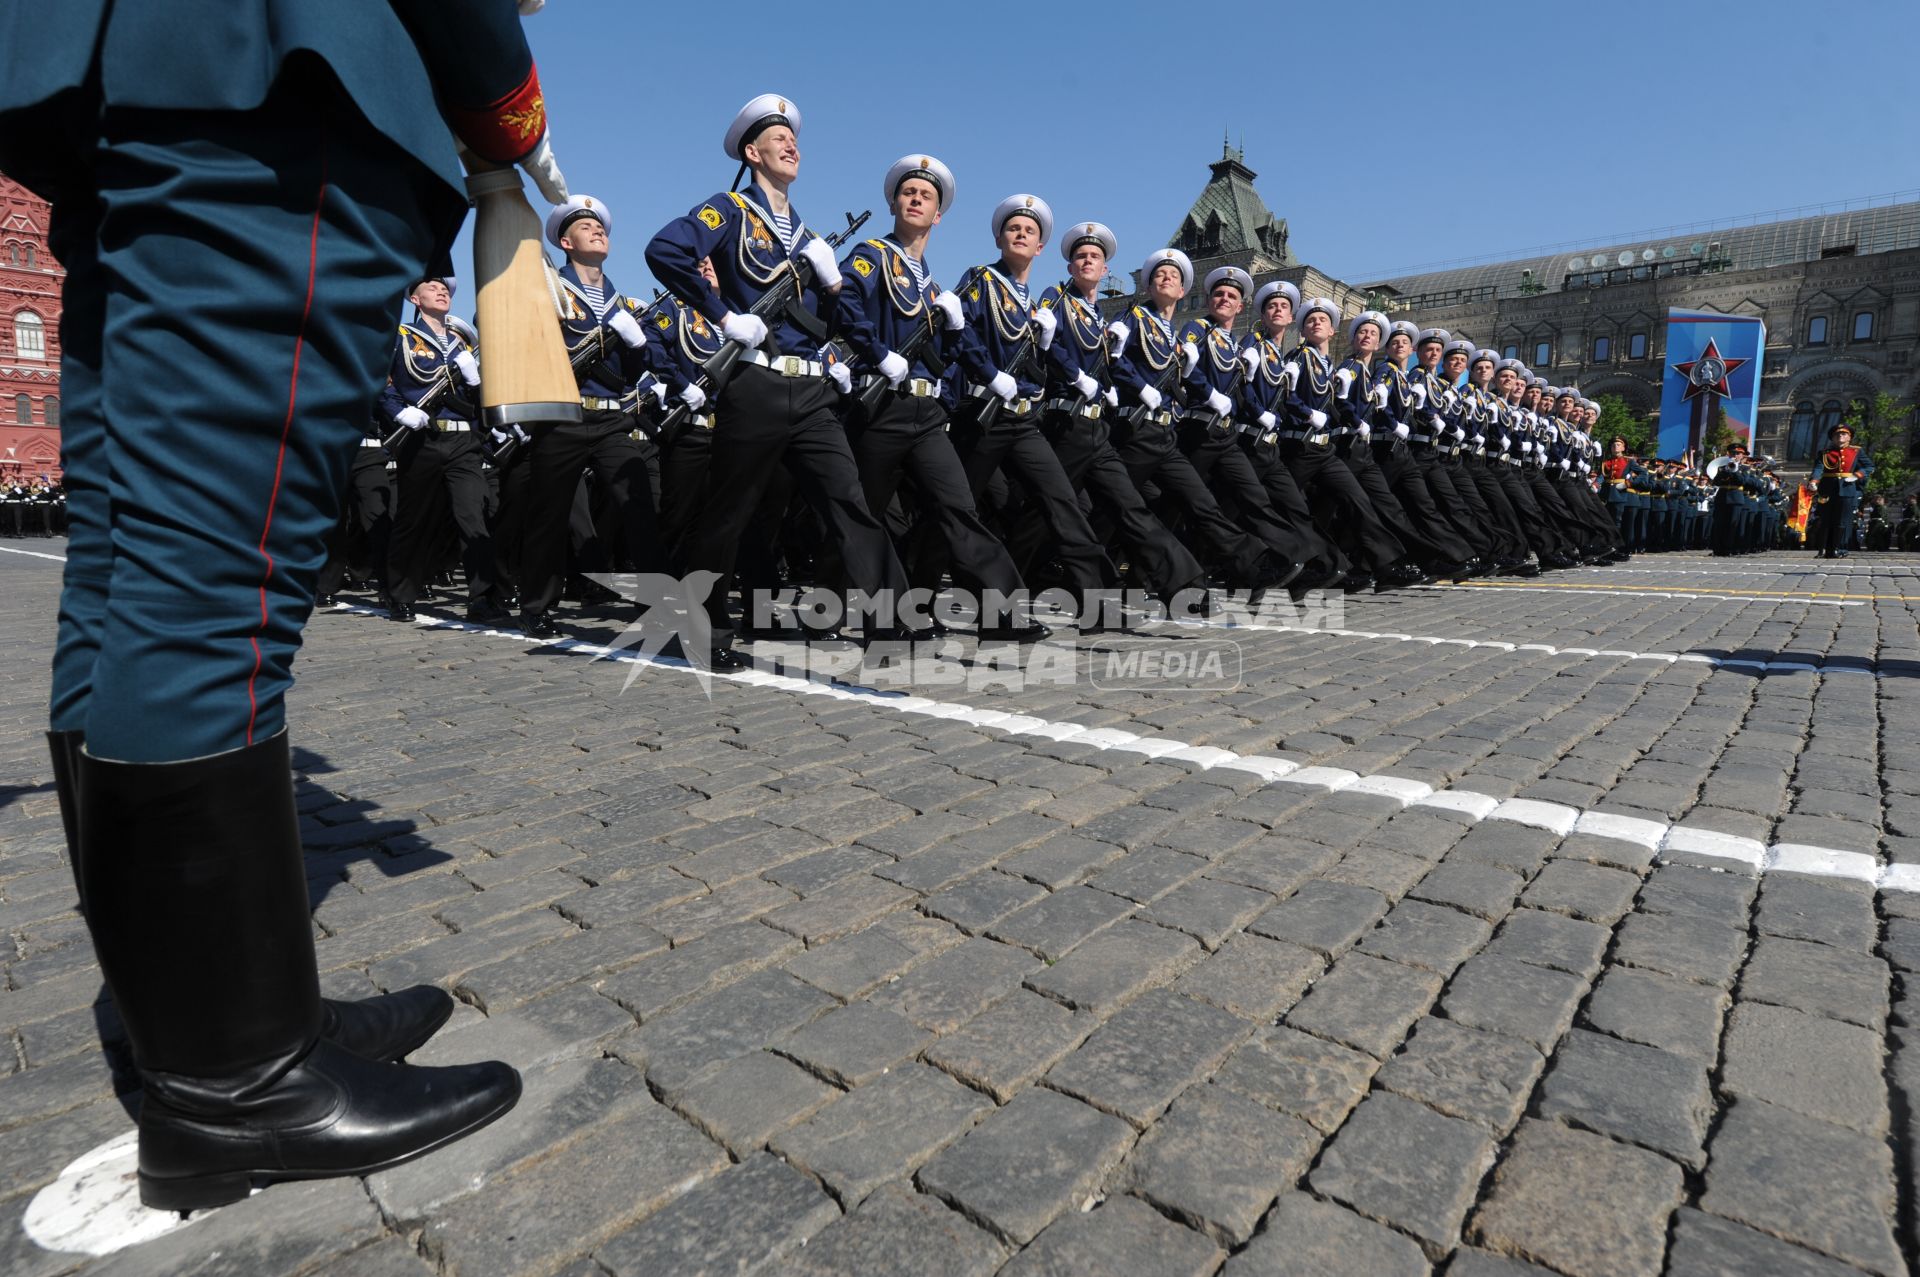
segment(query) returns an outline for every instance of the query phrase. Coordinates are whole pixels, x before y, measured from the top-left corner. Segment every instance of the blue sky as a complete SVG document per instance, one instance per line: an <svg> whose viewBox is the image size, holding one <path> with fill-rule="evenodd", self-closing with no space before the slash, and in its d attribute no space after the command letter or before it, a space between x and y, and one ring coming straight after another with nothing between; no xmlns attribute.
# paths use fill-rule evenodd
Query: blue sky
<svg viewBox="0 0 1920 1277"><path fill-rule="evenodd" d="M1598 245L1674 225L1920 188L1911 80L1920 39L1920 3L1564 3L1200 6L1012 4L667 5L633 0L554 0L526 26L543 78L558 156L573 189L607 201L615 216L609 272L628 294L651 294L642 251L655 229L727 184L735 171L719 143L735 111L760 91L788 95L804 112L796 206L817 230L839 225L844 210L874 209L873 234L888 227L878 186L890 162L909 151L936 154L956 172L957 199L929 247L937 277L993 256L986 219L1002 196L1028 190L1047 198L1061 224L1090 217L1111 225L1121 245L1115 267L1130 269L1171 235L1231 133L1301 260L1355 284L1390 270L1587 239ZM1184 28L1188 14L1218 34L1210 40ZM465 237L454 261L471 270Z"/></svg>

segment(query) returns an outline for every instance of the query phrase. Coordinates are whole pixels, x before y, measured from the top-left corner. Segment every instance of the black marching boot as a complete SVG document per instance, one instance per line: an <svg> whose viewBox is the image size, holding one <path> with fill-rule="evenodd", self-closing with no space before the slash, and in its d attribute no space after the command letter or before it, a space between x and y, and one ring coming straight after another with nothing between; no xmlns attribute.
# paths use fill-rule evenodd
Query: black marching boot
<svg viewBox="0 0 1920 1277"><path fill-rule="evenodd" d="M382 1062L399 1060L428 1041L449 1019L455 1006L451 995L432 985L419 985L357 1001L322 1000L322 1036L367 1059ZM70 865L80 898L80 913L86 913L78 828L79 803L77 770L84 734L79 730L49 731L47 737Z"/></svg>
<svg viewBox="0 0 1920 1277"><path fill-rule="evenodd" d="M80 753L77 760L81 892L97 955L130 1043L145 1093L139 1121L140 1199L150 1208L183 1211L215 1207L245 1197L255 1182L360 1175L395 1165L459 1139L506 1113L521 1095L519 1074L499 1062L434 1069L369 1060L322 1036L328 1020L319 994L286 733L265 742L208 758L161 764L117 763Z"/></svg>

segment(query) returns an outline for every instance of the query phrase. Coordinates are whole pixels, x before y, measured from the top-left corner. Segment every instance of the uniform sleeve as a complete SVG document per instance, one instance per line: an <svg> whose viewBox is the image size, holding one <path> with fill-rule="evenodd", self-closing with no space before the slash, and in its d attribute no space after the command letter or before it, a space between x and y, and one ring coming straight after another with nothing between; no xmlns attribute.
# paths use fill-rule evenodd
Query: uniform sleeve
<svg viewBox="0 0 1920 1277"><path fill-rule="evenodd" d="M664 226L649 243L644 255L651 271L667 290L718 326L728 313L724 302L698 270L699 261L712 255L735 231L739 210L733 201L720 194Z"/></svg>
<svg viewBox="0 0 1920 1277"><path fill-rule="evenodd" d="M1056 285L1042 291L1038 305L1054 313L1057 322L1056 337L1044 355L1046 365L1053 375L1048 379L1070 384L1083 369L1081 349L1078 342L1068 330L1069 318L1060 287Z"/></svg>
<svg viewBox="0 0 1920 1277"><path fill-rule="evenodd" d="M978 270L974 268L961 278L957 293L966 323L962 329L949 335L949 353L968 378L976 384L985 385L999 369L994 366L982 332L993 320L990 310L990 294Z"/></svg>
<svg viewBox="0 0 1920 1277"><path fill-rule="evenodd" d="M1127 394L1131 402L1139 402L1141 390L1149 384L1145 369L1144 355L1137 363L1132 352L1142 348L1144 323L1140 322L1140 318L1130 310L1124 320L1130 327L1127 343L1121 350L1114 352L1109 362L1112 384Z"/></svg>
<svg viewBox="0 0 1920 1277"><path fill-rule="evenodd" d="M843 285L838 296L838 331L856 357L856 362L869 370L876 369L889 350L881 341L877 325L873 318L876 307L888 304L885 299L878 297L879 279L884 275L886 264L877 250L863 242L842 263Z"/></svg>
<svg viewBox="0 0 1920 1277"><path fill-rule="evenodd" d="M451 129L479 157L497 164L515 163L535 149L547 130L544 96L514 0L390 0L393 9L415 44Z"/></svg>
<svg viewBox="0 0 1920 1277"><path fill-rule="evenodd" d="M398 382L407 376L403 354L405 341L404 333L396 336L393 352L390 360L389 375L378 395L377 404L380 413L389 424L397 424L398 413L405 407L409 406L409 401L398 388Z"/></svg>
<svg viewBox="0 0 1920 1277"><path fill-rule="evenodd" d="M1207 376L1206 341L1206 329L1196 320L1189 320L1178 332L1175 343L1176 357L1181 360L1183 369L1179 382L1189 391L1189 397L1195 400L1204 399L1212 387ZM1193 372L1189 374L1184 371L1185 356L1184 348L1191 341L1202 353L1202 358L1196 362Z"/></svg>

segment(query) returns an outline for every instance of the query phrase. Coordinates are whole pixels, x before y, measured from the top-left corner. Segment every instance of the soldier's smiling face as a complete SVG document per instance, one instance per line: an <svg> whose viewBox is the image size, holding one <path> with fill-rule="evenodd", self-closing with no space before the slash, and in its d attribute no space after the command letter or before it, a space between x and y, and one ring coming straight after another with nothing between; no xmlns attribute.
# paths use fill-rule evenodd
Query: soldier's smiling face
<svg viewBox="0 0 1920 1277"><path fill-rule="evenodd" d="M1071 277L1084 289L1092 289L1105 277L1107 270L1107 256L1098 244L1082 244L1073 251L1070 263Z"/></svg>
<svg viewBox="0 0 1920 1277"><path fill-rule="evenodd" d="M760 132L753 141L742 148L742 155L751 166L782 182L792 182L797 176L800 160L800 152L795 134L788 125L776 124Z"/></svg>
<svg viewBox="0 0 1920 1277"><path fill-rule="evenodd" d="M1386 343L1386 354L1397 363L1403 363L1411 352L1412 348L1411 340L1404 332L1395 333Z"/></svg>
<svg viewBox="0 0 1920 1277"><path fill-rule="evenodd" d="M1440 343L1432 341L1420 344L1418 348L1418 357L1420 366L1427 369L1433 369L1438 367L1440 361L1442 349Z"/></svg>
<svg viewBox="0 0 1920 1277"><path fill-rule="evenodd" d="M1038 222L1031 216L1016 212L1003 222L996 244L1010 265L1021 267L1029 265L1044 247Z"/></svg>
<svg viewBox="0 0 1920 1277"><path fill-rule="evenodd" d="M559 239L561 247L574 259L595 266L606 258L609 250L609 235L604 225L597 217L583 216L571 222Z"/></svg>
<svg viewBox="0 0 1920 1277"><path fill-rule="evenodd" d="M1175 304L1185 295L1185 288L1179 267L1167 261L1155 267L1150 278L1150 293L1155 303L1163 307Z"/></svg>
<svg viewBox="0 0 1920 1277"><path fill-rule="evenodd" d="M1231 327L1243 308L1244 300L1239 287L1223 282L1210 291L1208 301L1209 315L1215 323L1223 327Z"/></svg>
<svg viewBox="0 0 1920 1277"><path fill-rule="evenodd" d="M410 298L421 311L437 318L443 318L450 310L451 292L445 282L437 279L428 279L421 282L413 291Z"/></svg>
<svg viewBox="0 0 1920 1277"><path fill-rule="evenodd" d="M1445 356L1444 363L1444 371L1451 377L1456 377L1467 368L1468 356L1465 351L1456 351Z"/></svg>
<svg viewBox="0 0 1920 1277"><path fill-rule="evenodd" d="M901 182L896 189L894 208L896 220L902 227L917 230L926 230L938 224L941 219L939 191L931 182L923 178L914 177Z"/></svg>

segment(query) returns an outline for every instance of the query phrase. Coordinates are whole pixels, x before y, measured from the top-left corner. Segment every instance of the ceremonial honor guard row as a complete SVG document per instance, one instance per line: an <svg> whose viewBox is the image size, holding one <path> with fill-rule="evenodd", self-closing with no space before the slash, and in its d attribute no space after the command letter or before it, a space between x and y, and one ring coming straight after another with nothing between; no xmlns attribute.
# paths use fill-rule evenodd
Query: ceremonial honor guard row
<svg viewBox="0 0 1920 1277"><path fill-rule="evenodd" d="M1096 300L1119 246L1104 224L1078 221L1059 234L1048 202L1025 192L1000 201L989 220L997 256L940 286L927 249L956 192L954 174L933 155L903 156L880 182L893 227L883 235L822 237L802 221L790 197L800 166L801 110L789 99L763 94L737 113L723 140L737 180L653 234L644 256L667 292L649 305L620 293L610 274L613 211L593 197L572 196L546 217L546 239L560 252L559 319L580 393L579 423L481 432L471 401L482 357L475 334L450 316L451 277L420 278L355 473L355 517L390 613L404 619L457 540L473 620L502 621L516 597L527 634L552 636L562 595L604 601L583 575L611 569L716 574L708 601L716 667L737 666L736 640L803 635L749 606L736 621L729 593L818 580L858 603L952 582L984 601L1060 586L1079 598L1082 633L1126 622L1094 599L1124 581L1170 600L1182 590L1334 587L1350 591L1620 561L1633 549L1693 545L1698 507L1639 468L1612 473L1589 433L1599 406L1463 338L1370 311L1346 320L1333 302L1223 266L1203 279L1205 315L1179 323L1173 316L1196 283L1189 258L1173 248L1153 251L1140 269L1141 297L1111 321ZM942 626L881 608L845 618L869 639L933 637ZM1033 640L1049 632L1028 614L981 614L979 638ZM1042 287L1033 278L1044 251L1056 242L1068 278ZM342 578L338 554L324 595Z"/></svg>

